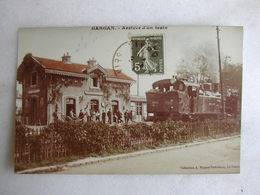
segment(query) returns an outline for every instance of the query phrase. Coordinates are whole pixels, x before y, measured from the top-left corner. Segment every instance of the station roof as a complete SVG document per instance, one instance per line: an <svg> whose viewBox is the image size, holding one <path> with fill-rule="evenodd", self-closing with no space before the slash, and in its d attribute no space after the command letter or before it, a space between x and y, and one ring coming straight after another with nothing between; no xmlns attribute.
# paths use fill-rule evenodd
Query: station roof
<svg viewBox="0 0 260 195"><path fill-rule="evenodd" d="M24 58L23 62L22 63L18 69L18 73L20 68L20 67L24 65L26 62L26 57L27 59L29 58L40 65L40 66L46 70L58 71L60 72L73 73L85 75L87 70L93 69L96 66L93 66L85 64L73 63L74 62L68 63L64 63L66 62L50 59L40 57L32 56L32 54L27 54ZM130 81L134 81L133 79L121 71L117 71L112 69L107 68L103 68L103 67L99 65L95 65L101 67L104 71L107 78L113 79L117 79Z"/></svg>

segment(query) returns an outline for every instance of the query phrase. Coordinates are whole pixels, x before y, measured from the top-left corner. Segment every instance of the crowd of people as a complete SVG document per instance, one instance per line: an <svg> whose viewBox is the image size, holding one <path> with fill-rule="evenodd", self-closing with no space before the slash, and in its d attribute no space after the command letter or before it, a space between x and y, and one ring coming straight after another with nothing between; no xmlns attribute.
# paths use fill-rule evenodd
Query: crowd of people
<svg viewBox="0 0 260 195"><path fill-rule="evenodd" d="M73 109L71 109L68 116L66 116L66 120L77 120L87 122L99 122L111 124L117 124L124 123L128 124L129 122L133 122L133 116L132 111L127 110L123 113L122 113L118 110L112 112L110 108L107 112L104 110L103 109L101 113L99 110L92 109L88 110L85 110L81 109L78 116L75 113Z"/></svg>

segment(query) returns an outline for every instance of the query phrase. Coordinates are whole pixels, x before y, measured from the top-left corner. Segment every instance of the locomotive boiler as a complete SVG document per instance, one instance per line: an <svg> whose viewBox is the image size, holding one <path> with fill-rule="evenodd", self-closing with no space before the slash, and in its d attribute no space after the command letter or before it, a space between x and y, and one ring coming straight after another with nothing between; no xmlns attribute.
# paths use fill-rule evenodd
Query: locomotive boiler
<svg viewBox="0 0 260 195"><path fill-rule="evenodd" d="M146 92L147 104L147 119L152 121L171 120L183 120L196 119L219 118L221 114L221 96L217 89L217 83L204 83L200 85L198 84L174 78L172 79L167 79L161 80L154 82L150 91Z"/></svg>

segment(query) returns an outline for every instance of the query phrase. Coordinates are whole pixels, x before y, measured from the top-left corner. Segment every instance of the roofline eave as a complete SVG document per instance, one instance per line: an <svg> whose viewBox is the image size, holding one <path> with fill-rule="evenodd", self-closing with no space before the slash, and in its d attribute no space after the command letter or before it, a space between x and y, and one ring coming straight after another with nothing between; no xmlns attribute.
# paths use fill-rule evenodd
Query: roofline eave
<svg viewBox="0 0 260 195"><path fill-rule="evenodd" d="M40 65L42 66L42 68L46 69L46 67L36 59L35 60L34 56L32 56L30 57Z"/></svg>
<svg viewBox="0 0 260 195"><path fill-rule="evenodd" d="M107 77L106 80L112 82L117 82L124 83L133 84L137 81L133 80L121 79L117 78Z"/></svg>
<svg viewBox="0 0 260 195"><path fill-rule="evenodd" d="M98 64L92 67L87 70L87 73L90 73L97 69L98 69L103 73L106 75L109 73L100 65Z"/></svg>
<svg viewBox="0 0 260 195"><path fill-rule="evenodd" d="M53 74L67 76L77 77L84 78L89 78L90 76L86 74L77 73L64 71L49 69L45 69L45 73L48 74Z"/></svg>

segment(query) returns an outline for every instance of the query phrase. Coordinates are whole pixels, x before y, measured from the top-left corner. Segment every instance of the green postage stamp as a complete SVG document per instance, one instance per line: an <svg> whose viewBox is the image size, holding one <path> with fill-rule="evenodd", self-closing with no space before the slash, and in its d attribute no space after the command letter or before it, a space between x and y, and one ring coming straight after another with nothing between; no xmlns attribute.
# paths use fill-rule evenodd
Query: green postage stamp
<svg viewBox="0 0 260 195"><path fill-rule="evenodd" d="M132 51L132 69L135 73L140 74L149 74L164 73L164 66L163 39L163 35L155 36L149 35L151 36L135 36L131 37Z"/></svg>

